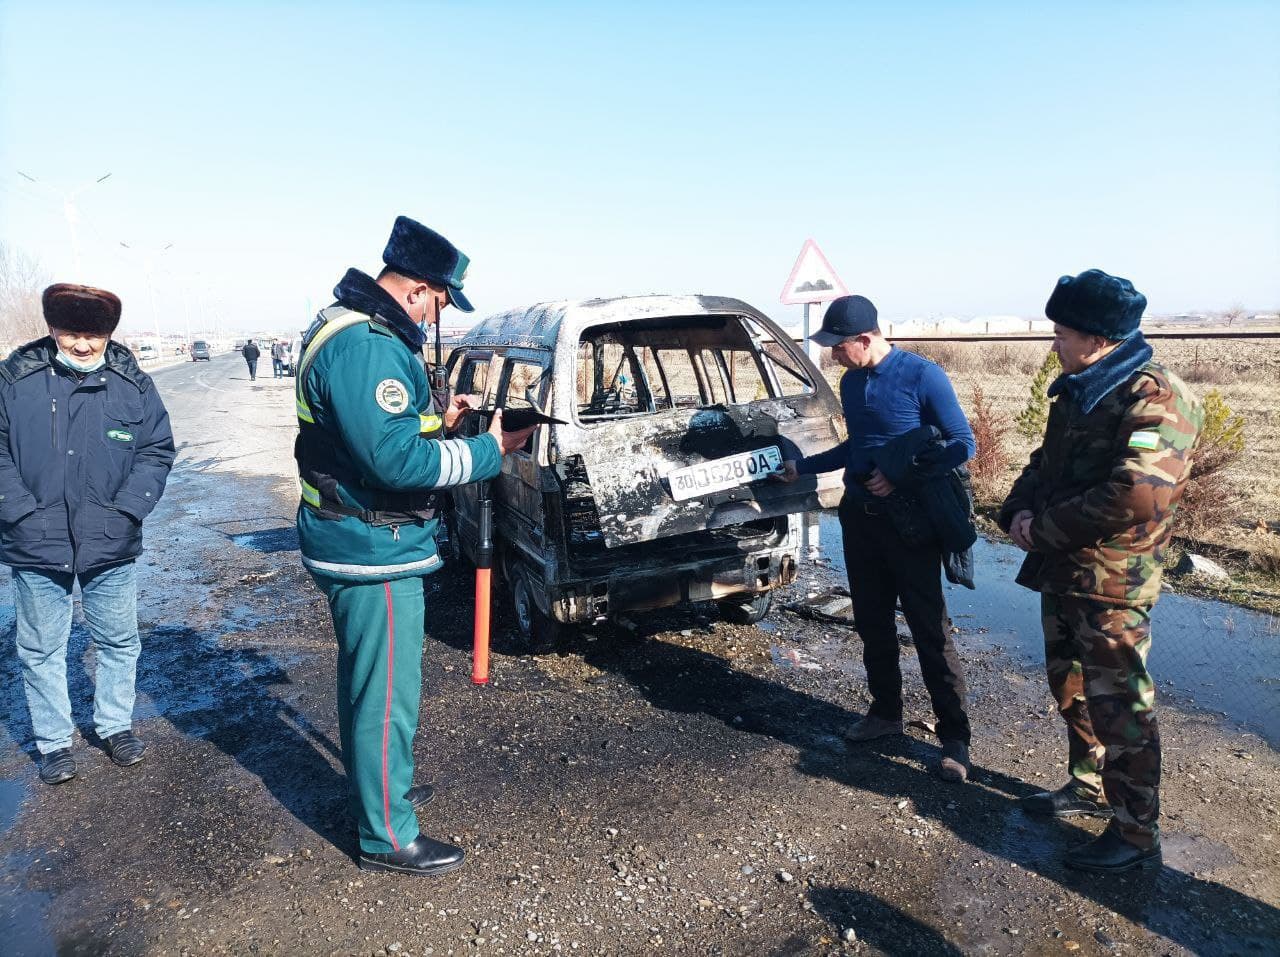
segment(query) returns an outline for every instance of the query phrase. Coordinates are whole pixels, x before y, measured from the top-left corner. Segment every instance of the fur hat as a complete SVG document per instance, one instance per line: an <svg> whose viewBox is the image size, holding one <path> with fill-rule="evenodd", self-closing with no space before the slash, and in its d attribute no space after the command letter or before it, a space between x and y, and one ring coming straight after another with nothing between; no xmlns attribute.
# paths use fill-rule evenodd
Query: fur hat
<svg viewBox="0 0 1280 957"><path fill-rule="evenodd" d="M1088 334L1101 336L1110 340L1124 340L1133 336L1137 331L1147 303L1146 297L1135 289L1129 280L1110 275L1098 269L1090 269L1076 276L1064 276L1060 278L1045 307L1045 315L1054 322Z"/></svg>
<svg viewBox="0 0 1280 957"><path fill-rule="evenodd" d="M77 284L59 283L47 287L42 294L42 307L45 320L50 327L72 332L109 336L114 332L121 318L122 306L120 298L109 291Z"/></svg>
<svg viewBox="0 0 1280 957"><path fill-rule="evenodd" d="M472 312L474 307L462 292L463 282L470 259L442 235L405 216L399 216L394 223L393 229L383 254L383 262L397 272L411 278L431 282L446 288L450 302L463 312Z"/></svg>

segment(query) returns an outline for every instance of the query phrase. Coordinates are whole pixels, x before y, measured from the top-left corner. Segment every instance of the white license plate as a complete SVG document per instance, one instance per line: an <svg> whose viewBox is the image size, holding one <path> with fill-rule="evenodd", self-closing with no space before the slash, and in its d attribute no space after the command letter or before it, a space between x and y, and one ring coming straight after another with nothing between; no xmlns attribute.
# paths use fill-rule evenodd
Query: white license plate
<svg viewBox="0 0 1280 957"><path fill-rule="evenodd" d="M781 452L775 445L765 448L729 456L674 470L667 475L672 497L678 501L722 491L760 480L779 470L782 464Z"/></svg>

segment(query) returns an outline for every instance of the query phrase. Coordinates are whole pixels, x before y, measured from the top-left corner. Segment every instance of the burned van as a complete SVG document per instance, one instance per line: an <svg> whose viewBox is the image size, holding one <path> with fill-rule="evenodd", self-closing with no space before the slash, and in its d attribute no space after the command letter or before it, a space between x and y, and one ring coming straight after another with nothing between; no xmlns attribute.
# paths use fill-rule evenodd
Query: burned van
<svg viewBox="0 0 1280 957"><path fill-rule="evenodd" d="M772 589L795 579L799 548L799 512L837 505L841 490L838 476L804 477L790 485L770 478L783 461L830 448L845 436L837 398L811 361L770 319L738 299L702 296L648 296L543 304L490 317L476 325L449 357L451 393L479 393L487 410L532 408L560 422L540 425L525 448L508 456L493 487L496 562L521 635L543 641L561 627L688 602L715 601L727 618L746 624L767 614ZM448 523L454 551L475 561L478 529L478 487L458 488ZM473 435L486 427L484 416L467 416L462 431Z"/></svg>

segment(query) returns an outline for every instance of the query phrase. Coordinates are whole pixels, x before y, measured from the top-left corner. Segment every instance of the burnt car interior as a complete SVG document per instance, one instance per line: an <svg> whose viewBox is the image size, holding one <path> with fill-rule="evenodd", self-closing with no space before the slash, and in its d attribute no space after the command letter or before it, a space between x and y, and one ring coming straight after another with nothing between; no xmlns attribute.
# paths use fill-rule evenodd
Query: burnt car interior
<svg viewBox="0 0 1280 957"><path fill-rule="evenodd" d="M576 409L582 423L654 414L666 410L734 405L811 393L814 385L788 350L748 318L731 315L685 317L666 317L597 326L584 330L579 344Z"/></svg>

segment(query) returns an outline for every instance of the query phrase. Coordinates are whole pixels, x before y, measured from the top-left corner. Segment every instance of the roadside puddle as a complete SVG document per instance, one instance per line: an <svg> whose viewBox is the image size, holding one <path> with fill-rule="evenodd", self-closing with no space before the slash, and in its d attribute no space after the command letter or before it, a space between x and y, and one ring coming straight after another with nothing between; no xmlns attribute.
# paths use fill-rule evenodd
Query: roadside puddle
<svg viewBox="0 0 1280 957"><path fill-rule="evenodd" d="M287 551L296 551L300 548L295 525L287 526L228 536L237 546L254 550L264 553L271 553Z"/></svg>
<svg viewBox="0 0 1280 957"><path fill-rule="evenodd" d="M1153 610L1153 638L1149 664L1160 692L1197 709L1206 710L1257 729L1274 748L1280 745L1280 621L1274 616L1207 599L1182 594L1166 589ZM1043 665L1043 641L1038 596L1014 582L1023 555L1016 547L980 537L974 548L976 590L944 584L949 612L968 643L1002 649L1029 664ZM824 512L820 523L823 552L835 573L845 575L838 518Z"/></svg>
<svg viewBox="0 0 1280 957"><path fill-rule="evenodd" d="M6 833L16 823L22 804L30 794L30 785L19 776L0 780L0 834Z"/></svg>
<svg viewBox="0 0 1280 957"><path fill-rule="evenodd" d="M47 921L47 915L54 898L51 894L31 890L7 884L0 884L0 937L5 953L35 957L50 957L63 952L70 952L70 948L64 951L50 933ZM0 861L0 872L11 876L25 875L33 865L32 859L12 856Z"/></svg>

